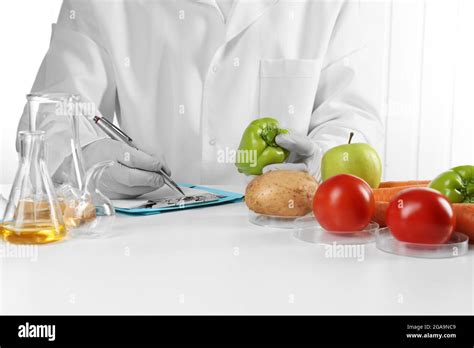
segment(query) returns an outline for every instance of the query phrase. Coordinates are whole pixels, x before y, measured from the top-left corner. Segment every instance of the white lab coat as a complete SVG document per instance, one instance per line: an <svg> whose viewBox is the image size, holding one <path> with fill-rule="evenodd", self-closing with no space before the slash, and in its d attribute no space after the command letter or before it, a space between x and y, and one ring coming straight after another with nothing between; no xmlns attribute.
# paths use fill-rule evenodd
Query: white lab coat
<svg viewBox="0 0 474 348"><path fill-rule="evenodd" d="M151 154L164 152L175 179L179 181L208 184L226 184L244 181L232 162L243 132L251 120L266 116L275 117L292 132L310 136L324 151L347 140L350 131L355 131L359 140L378 145L383 133L373 92L380 87L380 77L368 74L371 62L363 55L364 47L359 31L360 4L355 1L236 0L226 22L214 0L64 0L57 24L54 24L50 47L42 64L33 88L34 92L73 92L95 103L101 115L112 120L115 112L119 124L138 146ZM51 167L54 171L70 152L65 137L66 126L56 122L45 122ZM81 127L82 146L105 136L85 122ZM23 129L29 125L25 114L18 128Z"/></svg>

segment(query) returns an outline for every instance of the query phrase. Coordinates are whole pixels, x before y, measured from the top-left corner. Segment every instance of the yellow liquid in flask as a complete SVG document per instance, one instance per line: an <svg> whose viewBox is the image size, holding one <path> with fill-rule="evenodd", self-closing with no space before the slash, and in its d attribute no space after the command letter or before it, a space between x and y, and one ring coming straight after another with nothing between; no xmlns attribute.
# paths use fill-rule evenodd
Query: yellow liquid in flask
<svg viewBox="0 0 474 348"><path fill-rule="evenodd" d="M5 241L15 244L44 244L59 241L65 237L67 233L66 227L63 225L54 225L50 223L27 223L19 227L11 223L5 223L0 226L0 235L2 235Z"/></svg>

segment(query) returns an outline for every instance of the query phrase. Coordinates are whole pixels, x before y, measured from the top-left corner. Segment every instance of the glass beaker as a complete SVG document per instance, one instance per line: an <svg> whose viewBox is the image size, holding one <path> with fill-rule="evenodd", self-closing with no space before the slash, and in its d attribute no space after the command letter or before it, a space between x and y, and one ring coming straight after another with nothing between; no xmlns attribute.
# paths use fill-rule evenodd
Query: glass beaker
<svg viewBox="0 0 474 348"><path fill-rule="evenodd" d="M45 131L21 131L19 135L20 152L19 165L1 226L1 234L6 241L18 244L43 244L58 241L64 238L67 232L63 219L62 213L44 158L44 143Z"/></svg>

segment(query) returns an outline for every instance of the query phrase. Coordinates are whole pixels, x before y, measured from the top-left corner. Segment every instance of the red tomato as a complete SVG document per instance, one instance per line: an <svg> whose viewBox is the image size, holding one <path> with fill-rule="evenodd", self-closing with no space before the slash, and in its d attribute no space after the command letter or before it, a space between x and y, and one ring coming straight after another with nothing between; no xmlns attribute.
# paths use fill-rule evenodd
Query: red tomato
<svg viewBox="0 0 474 348"><path fill-rule="evenodd" d="M393 198L389 205L386 215L386 220L387 224L395 238L401 241L406 242L428 244L439 244L444 243L449 239L455 228L455 217L452 206L446 197L440 193L434 190L426 188L411 188L403 191Z"/></svg>
<svg viewBox="0 0 474 348"><path fill-rule="evenodd" d="M339 233L348 233L363 230L369 223L375 211L375 201L372 190L368 184L363 180L353 175L342 174L330 178L320 185L315 195L313 202L313 211L316 218L323 228L329 231Z"/></svg>

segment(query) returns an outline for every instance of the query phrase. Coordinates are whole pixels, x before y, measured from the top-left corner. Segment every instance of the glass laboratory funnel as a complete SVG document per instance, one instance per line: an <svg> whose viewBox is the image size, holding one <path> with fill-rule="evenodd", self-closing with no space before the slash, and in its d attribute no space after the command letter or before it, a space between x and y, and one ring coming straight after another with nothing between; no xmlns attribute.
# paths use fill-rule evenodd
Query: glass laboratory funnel
<svg viewBox="0 0 474 348"><path fill-rule="evenodd" d="M57 199L49 173L44 160L44 143L45 131L24 131L19 133L20 157L19 166L0 229L4 239L9 242L19 244L43 244L58 241L64 238L67 232L59 203Z"/></svg>
<svg viewBox="0 0 474 348"><path fill-rule="evenodd" d="M28 95L29 104L39 102L40 106L35 108L35 104L31 109L37 111L37 117L31 116L29 120L41 120L40 124L46 128L52 124L52 120L60 124L67 140L61 139L62 143L69 148L70 154L54 173L53 181L58 188L58 195L63 207L66 224L70 227L78 227L93 220L98 216L114 216L115 212L112 202L98 190L101 175L108 166L113 165L112 161L101 162L93 166L86 172L82 163L84 163L80 138L81 127L92 126L86 116L95 109L88 106L87 102L82 102L80 96L63 93L51 93L49 94L32 94ZM48 119L44 117L45 112L49 114Z"/></svg>

